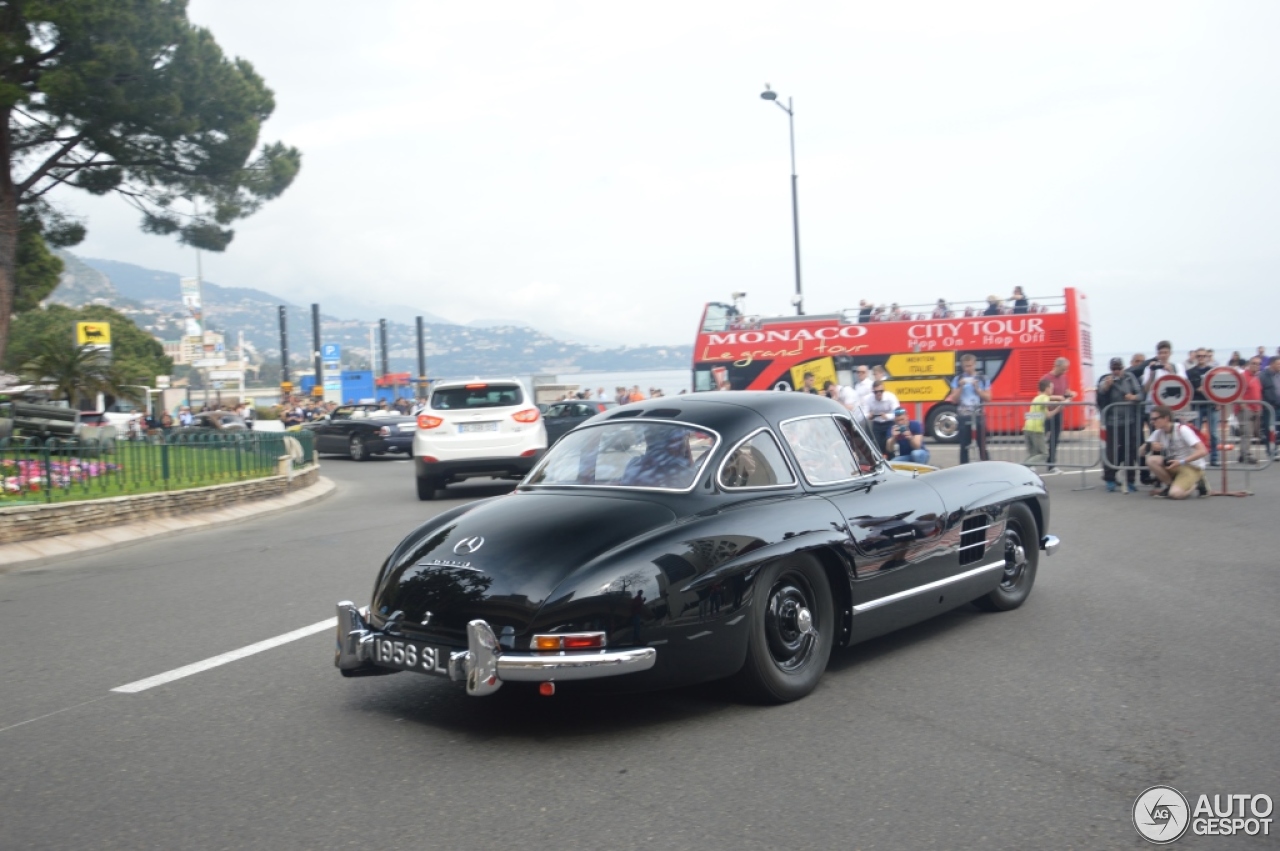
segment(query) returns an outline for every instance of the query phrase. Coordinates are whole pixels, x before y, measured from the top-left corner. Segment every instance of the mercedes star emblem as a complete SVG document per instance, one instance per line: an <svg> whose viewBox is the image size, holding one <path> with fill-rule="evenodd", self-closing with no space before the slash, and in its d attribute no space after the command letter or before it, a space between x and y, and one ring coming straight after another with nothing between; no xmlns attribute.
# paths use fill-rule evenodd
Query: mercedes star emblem
<svg viewBox="0 0 1280 851"><path fill-rule="evenodd" d="M478 536L474 536L462 540L455 544L453 551L456 554L462 554L462 555L474 553L482 547L485 541L484 537Z"/></svg>

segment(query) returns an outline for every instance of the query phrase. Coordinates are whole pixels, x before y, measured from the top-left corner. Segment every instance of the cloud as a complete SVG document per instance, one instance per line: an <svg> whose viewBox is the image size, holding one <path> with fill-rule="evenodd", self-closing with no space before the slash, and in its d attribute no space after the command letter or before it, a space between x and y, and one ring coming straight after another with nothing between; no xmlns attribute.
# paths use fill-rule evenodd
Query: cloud
<svg viewBox="0 0 1280 851"><path fill-rule="evenodd" d="M1241 337L1240 345L1271 341L1277 273L1278 118L1265 105L1280 95L1280 61L1270 43L1280 7L1262 1L1231 4L799 3L782 16L771 3L644 4L542 3L431 4L394 0L356 9L336 0L192 0L190 12L229 52L249 58L276 92L278 110L263 134L304 148L304 168L294 188L238 227L229 252L204 258L206 277L223 284L258 286L300 303L358 294L388 304L410 304L461 321L518 314L536 328L576 329L619 342L688 344L704 302L745 289L751 312L788 313L794 284L788 117L757 97L764 82L794 101L803 285L811 312L851 307L862 297L906 303L974 299L1021 284L1040 295L1078 284L1091 296L1098 349L1126 349L1156 338ZM62 195L62 202L90 216L86 254L190 273L194 253L138 232L131 210L111 200ZM1141 305L1167 291L1206 309L1153 311ZM1228 319L1221 293L1254 308Z"/></svg>

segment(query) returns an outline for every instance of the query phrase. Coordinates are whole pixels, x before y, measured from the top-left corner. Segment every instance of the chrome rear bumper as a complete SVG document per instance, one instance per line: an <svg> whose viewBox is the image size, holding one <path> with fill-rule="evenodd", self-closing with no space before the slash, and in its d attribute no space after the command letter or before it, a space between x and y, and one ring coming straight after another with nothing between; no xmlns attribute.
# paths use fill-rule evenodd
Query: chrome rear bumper
<svg viewBox="0 0 1280 851"><path fill-rule="evenodd" d="M516 682L572 681L609 677L651 669L656 661L656 650L650 647L617 649L586 653L517 653L504 650L491 627L484 620L473 620L467 624L468 650L451 652L446 668L450 680L465 681L468 694L479 696L491 694L507 681ZM367 610L361 611L350 600L337 603L337 645L334 664L349 677L365 673L392 673L390 669L380 668L373 662L373 643L380 633L366 623Z"/></svg>
<svg viewBox="0 0 1280 851"><path fill-rule="evenodd" d="M1050 535L1046 535L1041 540L1040 547L1048 555L1054 554L1060 546L1060 541L1056 536Z"/></svg>

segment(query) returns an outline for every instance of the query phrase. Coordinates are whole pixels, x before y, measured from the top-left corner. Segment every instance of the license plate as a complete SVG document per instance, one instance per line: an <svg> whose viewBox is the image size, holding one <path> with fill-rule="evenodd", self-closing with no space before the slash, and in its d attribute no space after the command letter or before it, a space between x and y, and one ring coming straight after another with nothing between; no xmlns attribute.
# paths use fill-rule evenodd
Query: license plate
<svg viewBox="0 0 1280 851"><path fill-rule="evenodd" d="M381 666L396 669L447 676L450 652L446 649L419 642L379 636L375 638L373 662Z"/></svg>
<svg viewBox="0 0 1280 851"><path fill-rule="evenodd" d="M494 421L487 422L465 423L459 424L459 433L498 432L498 422Z"/></svg>

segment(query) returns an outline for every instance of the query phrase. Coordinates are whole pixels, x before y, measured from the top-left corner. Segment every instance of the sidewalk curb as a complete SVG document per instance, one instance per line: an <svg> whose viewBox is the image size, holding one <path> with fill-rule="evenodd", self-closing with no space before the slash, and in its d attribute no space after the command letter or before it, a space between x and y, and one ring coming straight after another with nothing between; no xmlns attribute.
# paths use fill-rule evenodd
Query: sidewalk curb
<svg viewBox="0 0 1280 851"><path fill-rule="evenodd" d="M239 503L224 508L178 517L163 517L81 533L0 545L0 575L29 567L48 564L68 557L108 547L118 548L157 538L175 536L188 531L247 521L266 514L288 510L329 497L338 489L333 480L320 476L314 485L271 499Z"/></svg>

